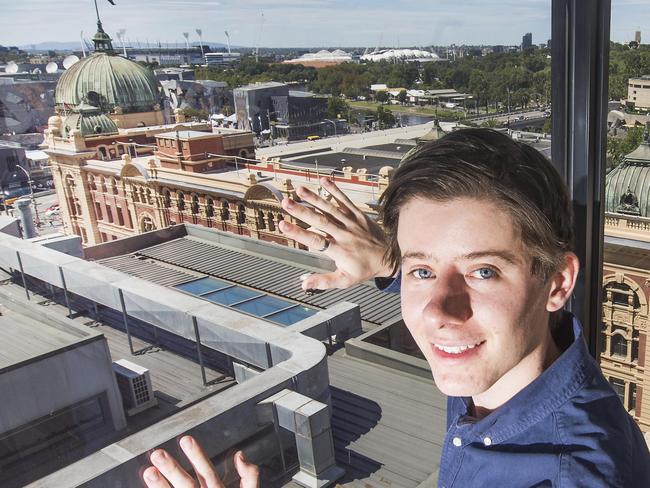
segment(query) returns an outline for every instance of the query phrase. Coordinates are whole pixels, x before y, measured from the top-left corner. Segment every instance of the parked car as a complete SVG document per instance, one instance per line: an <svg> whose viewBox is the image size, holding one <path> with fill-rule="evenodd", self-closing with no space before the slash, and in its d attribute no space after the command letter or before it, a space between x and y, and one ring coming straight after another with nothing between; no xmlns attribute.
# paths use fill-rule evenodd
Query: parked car
<svg viewBox="0 0 650 488"><path fill-rule="evenodd" d="M45 216L48 217L52 217L56 216L60 214L60 207L58 203L56 203L48 207L45 211Z"/></svg>

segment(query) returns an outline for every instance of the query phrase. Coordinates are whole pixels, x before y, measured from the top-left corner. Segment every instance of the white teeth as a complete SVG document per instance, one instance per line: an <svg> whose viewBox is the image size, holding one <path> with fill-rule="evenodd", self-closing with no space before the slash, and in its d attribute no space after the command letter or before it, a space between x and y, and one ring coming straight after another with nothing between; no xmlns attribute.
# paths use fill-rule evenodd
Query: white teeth
<svg viewBox="0 0 650 488"><path fill-rule="evenodd" d="M434 345L436 348L450 354L459 354L469 349L471 349L481 344L480 342L475 344L456 346L446 346L435 344Z"/></svg>

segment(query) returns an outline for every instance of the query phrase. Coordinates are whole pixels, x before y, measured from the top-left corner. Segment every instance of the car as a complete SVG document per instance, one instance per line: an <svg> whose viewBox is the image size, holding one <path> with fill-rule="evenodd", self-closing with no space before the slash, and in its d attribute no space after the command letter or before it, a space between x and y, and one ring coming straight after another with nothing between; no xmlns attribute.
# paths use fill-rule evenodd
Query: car
<svg viewBox="0 0 650 488"><path fill-rule="evenodd" d="M316 135L311 135L306 137L307 140L312 141L319 140L320 138L320 136Z"/></svg>
<svg viewBox="0 0 650 488"><path fill-rule="evenodd" d="M52 205L45 210L45 216L48 217L52 217L56 216L60 214L60 207L58 203Z"/></svg>

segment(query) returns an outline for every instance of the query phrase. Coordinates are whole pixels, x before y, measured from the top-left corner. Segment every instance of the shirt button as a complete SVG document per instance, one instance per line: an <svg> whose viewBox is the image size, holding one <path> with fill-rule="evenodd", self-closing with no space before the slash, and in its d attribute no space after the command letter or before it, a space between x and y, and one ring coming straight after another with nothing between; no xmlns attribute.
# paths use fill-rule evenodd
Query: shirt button
<svg viewBox="0 0 650 488"><path fill-rule="evenodd" d="M460 437L454 437L452 441L452 442L454 446L459 447L462 445L462 441Z"/></svg>
<svg viewBox="0 0 650 488"><path fill-rule="evenodd" d="M492 441L490 437L485 437L483 440L484 445L486 446L490 446L492 443Z"/></svg>

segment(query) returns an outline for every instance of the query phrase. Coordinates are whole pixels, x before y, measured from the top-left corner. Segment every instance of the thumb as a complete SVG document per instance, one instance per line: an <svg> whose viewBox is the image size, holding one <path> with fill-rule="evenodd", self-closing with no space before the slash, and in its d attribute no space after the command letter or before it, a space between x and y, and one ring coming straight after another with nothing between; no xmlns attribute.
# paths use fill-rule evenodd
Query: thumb
<svg viewBox="0 0 650 488"><path fill-rule="evenodd" d="M259 477L259 467L249 462L242 451L238 451L234 457L234 461L235 467L241 479L240 484L240 488L260 488Z"/></svg>

